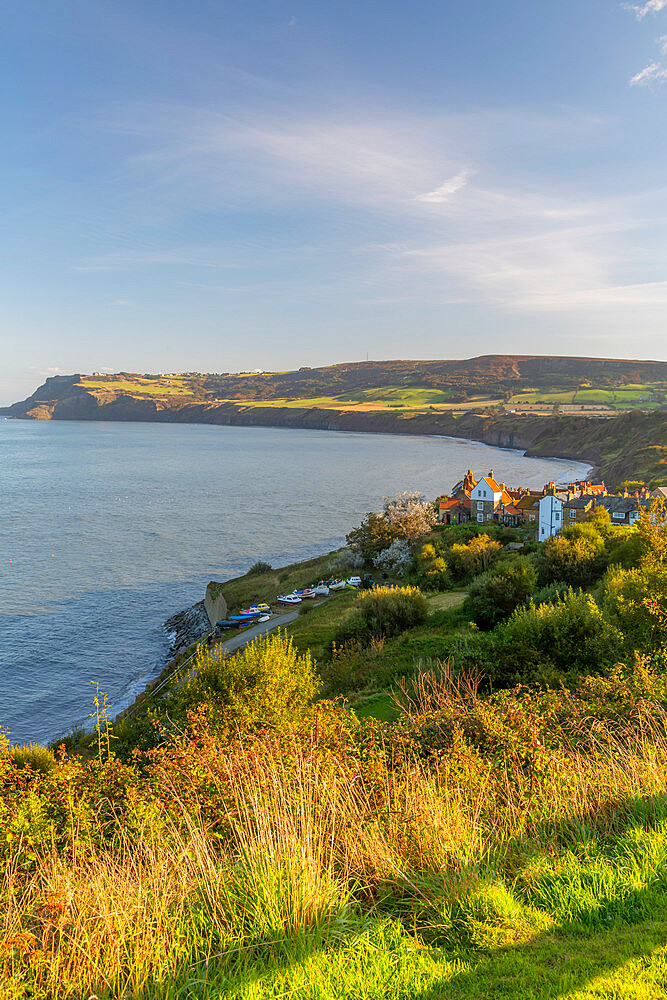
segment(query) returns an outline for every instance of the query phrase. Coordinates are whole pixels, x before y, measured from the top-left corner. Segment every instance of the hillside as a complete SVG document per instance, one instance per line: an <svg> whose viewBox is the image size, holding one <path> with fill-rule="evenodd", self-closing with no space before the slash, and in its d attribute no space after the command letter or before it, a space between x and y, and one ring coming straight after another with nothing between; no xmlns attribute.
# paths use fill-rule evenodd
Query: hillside
<svg viewBox="0 0 667 1000"><path fill-rule="evenodd" d="M209 423L228 425L255 425L410 434L441 434L483 441L488 444L525 449L531 455L568 457L591 462L612 487L627 478L640 478L653 485L667 482L667 362L525 356L489 356L462 361L395 361L358 363L277 373L163 375L127 373L61 376L50 378L27 399L1 411L6 416L31 419L79 419Z"/></svg>

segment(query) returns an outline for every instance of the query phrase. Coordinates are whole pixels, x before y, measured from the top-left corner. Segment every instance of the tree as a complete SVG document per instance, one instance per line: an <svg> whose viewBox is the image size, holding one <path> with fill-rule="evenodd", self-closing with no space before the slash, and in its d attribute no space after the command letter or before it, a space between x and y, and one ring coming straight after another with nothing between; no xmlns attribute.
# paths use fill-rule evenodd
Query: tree
<svg viewBox="0 0 667 1000"><path fill-rule="evenodd" d="M415 491L406 491L391 498L383 497L383 517L387 524L395 531L398 536L413 541L429 533L437 521L437 516L435 505L427 501L422 493Z"/></svg>
<svg viewBox="0 0 667 1000"><path fill-rule="evenodd" d="M392 541L400 535L398 529L389 524L384 517L376 513L368 513L359 526L351 531L346 537L347 545L354 551L362 555L364 562L371 563L380 552L389 547Z"/></svg>

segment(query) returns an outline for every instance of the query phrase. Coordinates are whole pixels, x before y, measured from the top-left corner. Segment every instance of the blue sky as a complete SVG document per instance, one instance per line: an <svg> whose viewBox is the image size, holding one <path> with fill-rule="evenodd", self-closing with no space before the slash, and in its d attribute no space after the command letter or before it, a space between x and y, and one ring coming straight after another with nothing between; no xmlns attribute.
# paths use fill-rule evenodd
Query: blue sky
<svg viewBox="0 0 667 1000"><path fill-rule="evenodd" d="M492 353L538 353L665 359L667 293L667 0L560 0L470 0L462 2L320 2L176 0L25 0L4 9L0 57L0 186L2 238L0 245L0 403L26 396L49 373L108 369L137 371L279 369L370 358L447 358Z"/></svg>

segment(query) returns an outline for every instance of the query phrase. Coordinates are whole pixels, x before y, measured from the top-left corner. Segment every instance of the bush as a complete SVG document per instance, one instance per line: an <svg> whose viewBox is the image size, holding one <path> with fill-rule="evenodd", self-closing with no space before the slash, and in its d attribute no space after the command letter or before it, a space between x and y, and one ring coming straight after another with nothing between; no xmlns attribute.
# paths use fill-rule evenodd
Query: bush
<svg viewBox="0 0 667 1000"><path fill-rule="evenodd" d="M606 561L604 540L600 532L592 525L587 523L566 528L561 534L551 537L544 542L538 555L537 565L539 582L542 587L553 582L563 581L574 587L587 587L604 572Z"/></svg>
<svg viewBox="0 0 667 1000"><path fill-rule="evenodd" d="M616 566L610 567L602 584L603 606L611 621L620 628L624 635L627 653L637 650L647 653L667 647L667 567L644 564L636 568L626 569Z"/></svg>
<svg viewBox="0 0 667 1000"><path fill-rule="evenodd" d="M414 577L421 587L428 590L435 590L440 591L448 589L450 582L447 560L440 545L429 542L424 544L416 555L413 562L414 568Z"/></svg>
<svg viewBox="0 0 667 1000"><path fill-rule="evenodd" d="M299 726L309 714L311 701L317 689L318 682L310 652L299 654L291 639L279 631L259 637L233 656L227 656L214 648L200 655L185 681L169 699L182 714L188 711L204 710L214 728L225 730L238 729L245 732L261 728L281 730Z"/></svg>
<svg viewBox="0 0 667 1000"><path fill-rule="evenodd" d="M36 772L47 774L56 767L56 759L53 751L47 748L32 743L28 745L16 746L11 747L8 752L9 758L17 768L29 768Z"/></svg>
<svg viewBox="0 0 667 1000"><path fill-rule="evenodd" d="M450 568L453 576L457 579L463 581L469 580L491 568L501 552L501 545L485 532L474 537L466 544L454 544L450 551Z"/></svg>
<svg viewBox="0 0 667 1000"><path fill-rule="evenodd" d="M359 551L348 548L344 548L333 561L331 565L331 570L335 572L339 571L344 573L349 571L362 569L366 563L363 556Z"/></svg>
<svg viewBox="0 0 667 1000"><path fill-rule="evenodd" d="M490 629L511 615L513 611L529 597L536 585L537 575L532 562L525 558L519 558L509 562L498 563L491 571L476 578L471 585L466 603L465 609L482 629Z"/></svg>
<svg viewBox="0 0 667 1000"><path fill-rule="evenodd" d="M562 581L558 581L536 590L532 596L532 603L537 607L546 603L555 603L563 599L570 589L569 585Z"/></svg>
<svg viewBox="0 0 667 1000"><path fill-rule="evenodd" d="M359 595L359 605L361 617L365 624L367 635L377 637L389 637L421 624L425 621L428 615L428 605L424 596L418 588L409 586L398 588L378 587Z"/></svg>
<svg viewBox="0 0 667 1000"><path fill-rule="evenodd" d="M623 646L623 635L604 618L596 602L590 595L570 590L562 600L537 607L531 602L527 607L517 609L507 623L498 629L500 648L497 668L489 672L493 680L504 685L536 679L545 680L550 683L559 683L560 679L574 679L586 673L598 673L613 664L621 654Z"/></svg>
<svg viewBox="0 0 667 1000"><path fill-rule="evenodd" d="M247 576L259 575L272 571L272 566L268 563L260 560L255 562L247 572Z"/></svg>
<svg viewBox="0 0 667 1000"><path fill-rule="evenodd" d="M389 546L373 558L373 566L377 569L401 577L405 576L412 563L412 549L410 543L404 539L395 539Z"/></svg>
<svg viewBox="0 0 667 1000"><path fill-rule="evenodd" d="M357 600L358 613L347 619L338 629L333 643L334 653L344 647L353 647L358 651L368 646L371 641L393 636L423 623L428 615L428 605L424 596L418 588L411 586L401 587L377 587L359 594Z"/></svg>

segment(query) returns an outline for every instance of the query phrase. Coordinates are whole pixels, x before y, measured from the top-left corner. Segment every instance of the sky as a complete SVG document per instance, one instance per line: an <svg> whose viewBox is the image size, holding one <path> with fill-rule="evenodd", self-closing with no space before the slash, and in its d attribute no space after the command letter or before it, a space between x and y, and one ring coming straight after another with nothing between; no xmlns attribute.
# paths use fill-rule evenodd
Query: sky
<svg viewBox="0 0 667 1000"><path fill-rule="evenodd" d="M666 359L667 297L667 0L502 0L423 0L418 4L353 0L216 0L24 0L3 7L0 66L0 405L25 397L49 374L100 371L197 371L280 370L367 358L458 358L503 353Z"/></svg>

